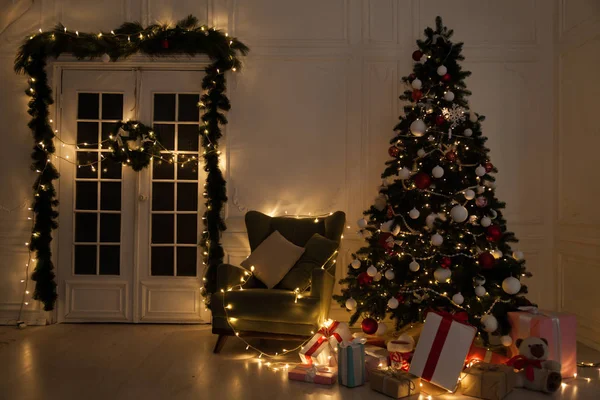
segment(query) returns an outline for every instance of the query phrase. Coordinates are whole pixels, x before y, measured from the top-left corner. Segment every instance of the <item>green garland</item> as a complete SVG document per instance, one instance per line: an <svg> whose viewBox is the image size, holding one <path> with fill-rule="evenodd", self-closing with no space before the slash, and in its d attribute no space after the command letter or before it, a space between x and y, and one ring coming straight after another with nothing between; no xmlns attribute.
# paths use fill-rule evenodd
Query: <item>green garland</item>
<svg viewBox="0 0 600 400"><path fill-rule="evenodd" d="M28 125L32 132L35 142L32 154L32 169L39 173L34 186L34 198L32 207L35 217L29 248L36 253L37 263L31 279L36 282L33 298L42 302L45 310L53 310L57 295L55 277L51 251L52 231L57 228L58 213L56 209L58 202L53 181L59 178L58 172L50 160L55 148L53 141L54 132L50 124L49 107L54 102L45 69L48 57L55 58L68 52L79 59L94 59L108 54L113 62L140 53L156 57L205 54L210 58L211 64L206 67L201 87L208 92L202 95L200 104L204 111L202 118L204 125L199 131L204 151L204 167L207 172L204 221L205 227L200 244L204 250L204 263L209 267L215 267L222 263L224 253L220 241L220 233L227 228L221 215L223 206L227 199L225 181L219 166L218 142L222 135L220 126L228 122L222 111L230 110L230 102L225 94L226 86L225 71L241 69L239 56L248 54L248 47L218 30L198 25L198 20L190 15L173 27L154 24L145 28L138 23L125 23L113 31L94 34L68 31L61 23L51 31L35 34L24 41L17 54L14 67L16 73L26 73L29 77L29 88L25 91L30 98L28 112L32 118Z"/></svg>
<svg viewBox="0 0 600 400"><path fill-rule="evenodd" d="M129 121L125 122L121 121L115 127L109 137L109 141L112 151L111 158L116 161L131 166L134 171L140 171L149 165L153 157L160 154L160 148L153 130L145 125L138 121Z"/></svg>

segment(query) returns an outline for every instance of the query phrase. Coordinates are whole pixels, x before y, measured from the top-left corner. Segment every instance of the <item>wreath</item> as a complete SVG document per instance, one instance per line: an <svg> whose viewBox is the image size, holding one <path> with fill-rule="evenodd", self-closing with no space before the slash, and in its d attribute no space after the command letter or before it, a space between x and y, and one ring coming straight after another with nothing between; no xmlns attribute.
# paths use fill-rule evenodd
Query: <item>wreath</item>
<svg viewBox="0 0 600 400"><path fill-rule="evenodd" d="M116 126L111 133L109 137L109 142L112 149L111 158L116 161L130 166L135 171L140 171L148 166L152 158L159 155L160 148L154 131L150 128L138 121L129 121L125 122L121 121Z"/></svg>

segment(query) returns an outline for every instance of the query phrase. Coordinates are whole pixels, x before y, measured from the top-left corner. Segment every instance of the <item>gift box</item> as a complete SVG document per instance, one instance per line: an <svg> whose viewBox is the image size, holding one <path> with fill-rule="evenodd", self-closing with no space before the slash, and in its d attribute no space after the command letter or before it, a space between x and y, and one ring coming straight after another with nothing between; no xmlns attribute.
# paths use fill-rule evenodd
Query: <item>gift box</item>
<svg viewBox="0 0 600 400"><path fill-rule="evenodd" d="M390 357L390 364L392 368L401 370L408 371L414 352L414 345L415 347L414 339L410 336L406 335L402 335L399 339L388 342L387 347Z"/></svg>
<svg viewBox="0 0 600 400"><path fill-rule="evenodd" d="M300 364L288 371L288 378L291 380L327 385L333 385L336 381L337 375L334 369L327 367L304 364Z"/></svg>
<svg viewBox="0 0 600 400"><path fill-rule="evenodd" d="M365 345L365 367L366 375L365 373L366 381L370 381L370 375L372 371L388 367L389 362L388 359L388 354L387 350L376 346L369 345Z"/></svg>
<svg viewBox="0 0 600 400"><path fill-rule="evenodd" d="M509 359L509 357L505 355L488 348L486 348L472 344L470 348L466 359L467 363L478 362L483 362L493 364L505 364Z"/></svg>
<svg viewBox="0 0 600 400"><path fill-rule="evenodd" d="M331 320L327 320L324 324L319 330L318 332L327 337L332 349L336 348L338 344L344 341L349 341L353 338L347 323Z"/></svg>
<svg viewBox="0 0 600 400"><path fill-rule="evenodd" d="M428 312L424 325L408 372L452 392L455 388L467 355L476 333L476 328L466 323L468 316L464 313L451 314L442 312Z"/></svg>
<svg viewBox="0 0 600 400"><path fill-rule="evenodd" d="M516 386L517 376L512 367L503 365L480 362L473 365L463 372L458 392L464 395L489 400L500 400L507 396Z"/></svg>
<svg viewBox="0 0 600 400"><path fill-rule="evenodd" d="M320 333L316 333L298 352L303 364L308 364L329 365L331 356L330 345L327 337Z"/></svg>
<svg viewBox="0 0 600 400"><path fill-rule="evenodd" d="M364 384L366 377L365 354L364 344L357 341L347 342L345 341L338 345L338 379L340 384L349 387L356 387Z"/></svg>
<svg viewBox="0 0 600 400"><path fill-rule="evenodd" d="M510 348L512 357L519 354L515 343L518 338L524 339L530 336L544 338L548 341L549 355L548 359L561 363L561 373L563 377L573 377L577 372L576 343L576 317L571 314L546 311L539 310L534 307L527 307L518 312L509 312L508 317L511 324L511 331L510 335L513 339L513 343Z"/></svg>
<svg viewBox="0 0 600 400"><path fill-rule="evenodd" d="M388 396L396 399L411 396L420 393L420 378L403 371L383 370L372 371L371 376L370 385L371 389L382 393Z"/></svg>

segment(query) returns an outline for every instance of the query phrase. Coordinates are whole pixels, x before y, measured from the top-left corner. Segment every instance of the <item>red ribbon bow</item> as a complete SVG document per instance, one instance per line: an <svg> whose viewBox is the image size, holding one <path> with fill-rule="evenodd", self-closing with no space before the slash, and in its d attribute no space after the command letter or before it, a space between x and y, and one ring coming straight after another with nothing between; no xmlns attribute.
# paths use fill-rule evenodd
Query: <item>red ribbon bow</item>
<svg viewBox="0 0 600 400"><path fill-rule="evenodd" d="M339 342L337 343L341 343L343 339L342 338L340 334L336 332L334 332L337 328L341 322L335 321L328 326L324 326L320 328L318 332L328 338L332 336Z"/></svg>
<svg viewBox="0 0 600 400"><path fill-rule="evenodd" d="M506 362L506 365L511 366L516 369L520 370L525 369L526 379L532 382L534 381L534 367L540 369L542 368L541 364L541 360L536 360L530 359L522 355L516 355Z"/></svg>
<svg viewBox="0 0 600 400"><path fill-rule="evenodd" d="M428 312L432 312L436 313L444 318L449 318L457 322L465 324L468 324L468 316L467 312L460 312L452 313L445 311L435 310L437 311L431 310Z"/></svg>

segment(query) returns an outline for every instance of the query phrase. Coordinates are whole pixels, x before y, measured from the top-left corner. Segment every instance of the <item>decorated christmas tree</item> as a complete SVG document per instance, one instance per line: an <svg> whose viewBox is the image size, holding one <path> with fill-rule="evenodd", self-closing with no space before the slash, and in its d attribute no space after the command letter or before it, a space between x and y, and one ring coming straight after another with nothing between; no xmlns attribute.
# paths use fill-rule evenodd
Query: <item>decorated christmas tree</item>
<svg viewBox="0 0 600 400"><path fill-rule="evenodd" d="M368 244L356 252L345 279L340 282L345 286L336 300L353 313L350 323L354 324L362 317L362 328L367 333L375 333L388 312L396 322L396 328L422 321L429 309L468 313L469 323L477 327L484 340L488 340L491 333L500 335L505 346L510 342L507 312L529 303L523 296L528 289L519 282L521 277L527 276L522 252L511 250L509 243L517 241L515 235L508 230L502 212L505 204L496 198L494 173L498 171L491 162L482 129L483 116L473 111L469 104L465 80L471 73L461 69L463 43L451 43L452 30L447 29L438 16L435 29L425 28L425 39L417 41L418 49L411 55L414 62L413 72L402 79L408 88L399 98L407 102L388 151L391 158L382 174L383 183L373 204L358 222L361 234Z"/></svg>

